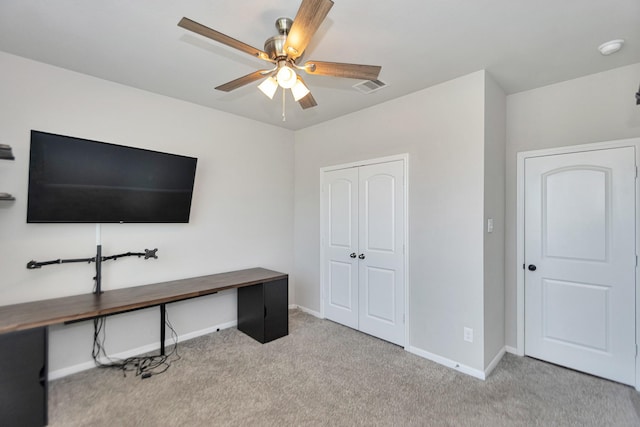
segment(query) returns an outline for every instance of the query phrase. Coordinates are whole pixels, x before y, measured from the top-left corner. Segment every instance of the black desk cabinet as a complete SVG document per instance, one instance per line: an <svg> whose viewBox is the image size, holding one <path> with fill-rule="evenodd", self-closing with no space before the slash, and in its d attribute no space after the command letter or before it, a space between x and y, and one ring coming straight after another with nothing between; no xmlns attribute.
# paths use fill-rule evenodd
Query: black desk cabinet
<svg viewBox="0 0 640 427"><path fill-rule="evenodd" d="M238 322L237 329L262 343L267 343L288 334L288 278L273 281L246 287L238 288Z"/></svg>
<svg viewBox="0 0 640 427"><path fill-rule="evenodd" d="M0 413L2 417L0 425L22 427L47 425L47 326L21 331L13 332L0 335Z"/></svg>

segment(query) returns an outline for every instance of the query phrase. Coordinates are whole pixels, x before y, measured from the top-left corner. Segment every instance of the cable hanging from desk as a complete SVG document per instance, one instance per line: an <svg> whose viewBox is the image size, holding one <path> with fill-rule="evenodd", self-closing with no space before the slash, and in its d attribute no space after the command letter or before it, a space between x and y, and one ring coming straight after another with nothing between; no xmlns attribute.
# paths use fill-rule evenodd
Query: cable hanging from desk
<svg viewBox="0 0 640 427"><path fill-rule="evenodd" d="M97 244L97 249L96 256L88 258L64 259L59 259L41 262L32 260L27 263L26 268L29 269L38 269L44 266L49 265L68 263L74 263L85 262L87 263L96 262L96 275L93 279L95 280L95 286L94 293L98 295L102 293L101 286L101 265L103 261L114 260L125 257L136 256L139 258L144 257L145 260L150 258L157 259L157 248L152 250L146 249L142 252L130 252L114 255L106 256L102 256L102 246Z"/></svg>

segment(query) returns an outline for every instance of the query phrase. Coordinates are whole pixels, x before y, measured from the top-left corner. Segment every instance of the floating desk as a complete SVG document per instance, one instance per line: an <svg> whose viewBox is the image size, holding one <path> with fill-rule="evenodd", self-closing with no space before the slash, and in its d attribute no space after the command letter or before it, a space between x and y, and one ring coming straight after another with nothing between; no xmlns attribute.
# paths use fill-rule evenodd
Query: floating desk
<svg viewBox="0 0 640 427"><path fill-rule="evenodd" d="M262 343L268 342L288 334L288 275L261 268L243 270L108 291L100 295L88 294L24 303L0 307L0 419L3 425L35 426L47 424L47 367L48 325L75 322L156 306L160 306L161 351L164 355L164 320L166 304L216 293L223 290L238 288L238 329Z"/></svg>

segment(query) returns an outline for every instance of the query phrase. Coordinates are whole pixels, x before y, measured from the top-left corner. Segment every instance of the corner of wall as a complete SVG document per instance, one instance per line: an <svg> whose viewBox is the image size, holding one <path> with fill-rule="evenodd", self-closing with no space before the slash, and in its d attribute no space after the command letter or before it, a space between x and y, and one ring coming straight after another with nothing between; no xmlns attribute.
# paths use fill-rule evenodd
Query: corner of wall
<svg viewBox="0 0 640 427"><path fill-rule="evenodd" d="M504 354L505 336L504 259L505 213L505 158L506 136L506 94L489 73L485 72L484 157L484 279L484 368L488 368Z"/></svg>

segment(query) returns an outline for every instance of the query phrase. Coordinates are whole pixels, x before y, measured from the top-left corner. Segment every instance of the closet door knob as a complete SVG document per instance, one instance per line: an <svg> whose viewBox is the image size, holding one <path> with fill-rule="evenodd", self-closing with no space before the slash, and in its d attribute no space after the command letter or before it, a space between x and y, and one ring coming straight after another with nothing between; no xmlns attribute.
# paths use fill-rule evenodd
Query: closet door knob
<svg viewBox="0 0 640 427"><path fill-rule="evenodd" d="M361 254L357 257L362 260L363 259L365 259L365 255L363 254Z"/></svg>
<svg viewBox="0 0 640 427"><path fill-rule="evenodd" d="M356 258L356 256L357 256L355 252L353 253L352 253L349 255L351 259L352 258Z"/></svg>
<svg viewBox="0 0 640 427"><path fill-rule="evenodd" d="M535 265L531 264L528 266L528 270L531 271L536 271L537 267Z"/></svg>

